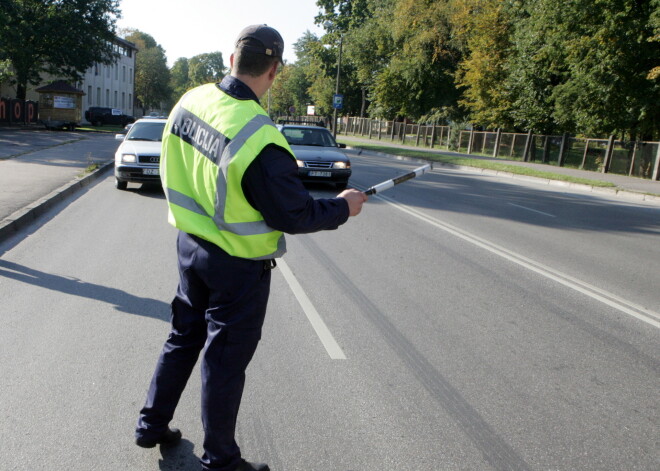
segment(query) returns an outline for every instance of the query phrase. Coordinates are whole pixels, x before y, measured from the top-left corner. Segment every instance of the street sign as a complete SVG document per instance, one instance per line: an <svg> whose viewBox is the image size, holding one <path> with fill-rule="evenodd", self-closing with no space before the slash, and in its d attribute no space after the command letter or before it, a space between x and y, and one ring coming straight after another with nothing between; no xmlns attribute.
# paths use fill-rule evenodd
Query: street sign
<svg viewBox="0 0 660 471"><path fill-rule="evenodd" d="M333 108L336 109L342 109L343 107L343 94L334 94L333 97Z"/></svg>

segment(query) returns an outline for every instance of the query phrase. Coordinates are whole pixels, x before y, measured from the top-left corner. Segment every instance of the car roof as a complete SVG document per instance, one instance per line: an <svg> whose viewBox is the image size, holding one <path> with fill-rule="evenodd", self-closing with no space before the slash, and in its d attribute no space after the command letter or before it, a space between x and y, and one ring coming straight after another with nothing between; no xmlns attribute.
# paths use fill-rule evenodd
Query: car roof
<svg viewBox="0 0 660 471"><path fill-rule="evenodd" d="M287 128L304 129L314 129L319 130L328 131L327 128L319 126L299 125L295 125L283 124L285 125L280 125L282 130L283 129Z"/></svg>
<svg viewBox="0 0 660 471"><path fill-rule="evenodd" d="M137 120L132 124L142 123L140 122L155 123L166 123L168 119L156 118L142 118Z"/></svg>

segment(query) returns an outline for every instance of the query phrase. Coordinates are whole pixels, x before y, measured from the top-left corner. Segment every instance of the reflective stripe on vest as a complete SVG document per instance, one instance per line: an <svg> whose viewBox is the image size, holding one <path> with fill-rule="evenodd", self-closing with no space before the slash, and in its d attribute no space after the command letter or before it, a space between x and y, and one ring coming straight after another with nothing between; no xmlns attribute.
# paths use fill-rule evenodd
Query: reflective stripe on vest
<svg viewBox="0 0 660 471"><path fill-rule="evenodd" d="M272 121L255 102L248 101L244 102L232 98L215 88L215 84L200 87L202 97L210 93L218 101L229 101L248 120L231 139L184 107L188 104L185 99L175 109L165 131L165 137L169 132L193 148L217 167L215 198L213 205L213 215L209 214L200 203L191 196L176 190L169 185L164 185L167 199L170 206L170 222L182 229L194 233L194 221L181 213L170 205L184 209L202 217L211 219L217 230L227 232L215 234L218 240L211 240L232 255L256 259L277 257L285 253L284 236L279 232L274 230L267 225L260 214L249 205L237 187L236 178L242 174L258 152L267 144L274 143L290 151L285 139L275 127ZM233 178L233 211L227 211L227 201L230 190L227 179L232 161L242 149L248 149L240 162L240 166L232 170ZM254 217L260 220L244 221L235 221L227 220L227 214L234 214L234 219L245 217L237 208L243 208ZM257 143L258 149L246 148L246 142L260 132L266 132ZM240 237L261 236L267 239L255 239L249 244L228 234ZM190 95L192 109L201 102ZM164 147L164 151L176 144L167 142ZM245 247L250 244L262 246L259 247ZM264 244L269 245L267 250ZM277 247L270 245L276 243ZM199 229L203 233L201 225Z"/></svg>

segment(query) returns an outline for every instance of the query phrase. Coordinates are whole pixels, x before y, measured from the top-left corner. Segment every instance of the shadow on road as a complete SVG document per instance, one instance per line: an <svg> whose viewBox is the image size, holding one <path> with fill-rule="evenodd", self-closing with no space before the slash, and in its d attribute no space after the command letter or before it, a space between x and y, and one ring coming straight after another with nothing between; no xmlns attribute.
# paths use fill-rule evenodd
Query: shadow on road
<svg viewBox="0 0 660 471"><path fill-rule="evenodd" d="M194 444L188 440L182 439L180 443L174 447L160 447L161 458L158 463L159 467L158 469L162 471L198 471L200 468L199 458L194 453Z"/></svg>
<svg viewBox="0 0 660 471"><path fill-rule="evenodd" d="M144 316L158 319L169 322L170 308L169 304L158 300L136 296L118 289L87 282L79 279L50 274L12 262L0 259L0 277L11 279L56 291L100 301L113 305L118 310L125 313Z"/></svg>
<svg viewBox="0 0 660 471"><path fill-rule="evenodd" d="M566 192L554 188L538 189L521 184L494 181L486 177L436 169L433 173L383 193L385 197L421 209L439 210L488 218L502 219L546 228L579 231L649 234L656 235L660 230L657 207L647 207L623 200L615 201L604 199L597 194ZM369 183L365 187L398 175L387 168L370 168ZM368 204L384 204L375 197L370 199ZM416 192L409 191L414 186Z"/></svg>

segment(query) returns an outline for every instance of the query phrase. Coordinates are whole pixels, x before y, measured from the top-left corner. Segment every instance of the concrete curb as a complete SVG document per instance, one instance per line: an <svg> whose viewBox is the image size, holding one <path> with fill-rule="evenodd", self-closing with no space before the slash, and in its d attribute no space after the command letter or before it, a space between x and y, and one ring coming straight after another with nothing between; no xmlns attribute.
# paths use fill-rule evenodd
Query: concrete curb
<svg viewBox="0 0 660 471"><path fill-rule="evenodd" d="M429 160L379 152L369 151L370 154L393 158L397 160L407 161L419 163L432 163L434 167L443 167L487 175L510 178L517 180L556 186L613 197L618 197L632 201L641 201L655 205L660 206L660 196L625 190L615 187L601 187L578 183L574 183L560 180L555 180L531 176L514 174L510 172L467 166ZM348 149L357 152L362 149L358 146L347 146Z"/></svg>
<svg viewBox="0 0 660 471"><path fill-rule="evenodd" d="M0 222L0 241L2 241L38 219L42 215L63 200L81 190L102 176L106 172L114 166L114 159L104 164L96 170L80 178L77 178L53 191L47 195L8 216Z"/></svg>

